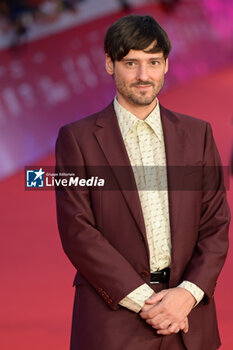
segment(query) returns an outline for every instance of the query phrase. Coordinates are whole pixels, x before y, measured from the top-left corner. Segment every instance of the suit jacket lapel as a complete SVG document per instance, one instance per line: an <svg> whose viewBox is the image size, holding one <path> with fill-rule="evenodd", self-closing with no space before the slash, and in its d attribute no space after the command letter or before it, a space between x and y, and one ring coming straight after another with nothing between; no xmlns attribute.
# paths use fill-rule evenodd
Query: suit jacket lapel
<svg viewBox="0 0 233 350"><path fill-rule="evenodd" d="M135 180L133 172L124 143L113 107L113 104L110 104L98 117L96 123L98 127L95 132L95 135L100 146L113 172L121 190L123 195L140 231L144 238L147 247L148 255L149 257L149 249L146 236L144 221L142 211L138 194ZM121 166L124 167L123 173L127 172L127 179L123 176L121 171L119 171ZM126 190L126 182L131 184L130 188L135 188L135 190Z"/></svg>

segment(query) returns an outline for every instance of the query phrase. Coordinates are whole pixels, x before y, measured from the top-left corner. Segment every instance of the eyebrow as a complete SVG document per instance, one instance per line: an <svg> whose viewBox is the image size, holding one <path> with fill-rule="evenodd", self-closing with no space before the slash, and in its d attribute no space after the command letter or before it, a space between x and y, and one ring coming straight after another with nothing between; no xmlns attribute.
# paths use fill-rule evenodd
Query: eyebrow
<svg viewBox="0 0 233 350"><path fill-rule="evenodd" d="M138 61L141 59L129 58L123 58L122 61L127 62L128 61L132 62L133 61ZM148 59L150 60L148 61L156 61L154 60L160 61L164 59L163 57L153 57Z"/></svg>

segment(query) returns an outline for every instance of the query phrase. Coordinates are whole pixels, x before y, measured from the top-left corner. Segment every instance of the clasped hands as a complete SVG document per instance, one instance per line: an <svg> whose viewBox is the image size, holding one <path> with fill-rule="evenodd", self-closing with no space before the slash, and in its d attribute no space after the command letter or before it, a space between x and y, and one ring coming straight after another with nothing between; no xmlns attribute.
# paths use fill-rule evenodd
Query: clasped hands
<svg viewBox="0 0 233 350"><path fill-rule="evenodd" d="M181 330L185 333L187 333L189 328L188 319L187 317L192 309L196 302L195 298L194 298L190 292L185 289L180 287L165 289L158 293L153 293L151 297L147 300L141 310L140 315L145 321L155 329L156 329L158 334L163 335L168 335L173 333L177 333Z"/></svg>

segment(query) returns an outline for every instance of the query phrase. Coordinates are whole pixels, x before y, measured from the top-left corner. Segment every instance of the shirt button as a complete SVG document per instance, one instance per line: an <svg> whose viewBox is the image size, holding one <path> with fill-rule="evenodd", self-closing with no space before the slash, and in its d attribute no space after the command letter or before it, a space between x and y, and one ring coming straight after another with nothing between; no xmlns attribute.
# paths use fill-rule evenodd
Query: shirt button
<svg viewBox="0 0 233 350"><path fill-rule="evenodd" d="M150 275L148 271L143 271L142 273L141 271L141 276L144 278L150 277L148 276Z"/></svg>

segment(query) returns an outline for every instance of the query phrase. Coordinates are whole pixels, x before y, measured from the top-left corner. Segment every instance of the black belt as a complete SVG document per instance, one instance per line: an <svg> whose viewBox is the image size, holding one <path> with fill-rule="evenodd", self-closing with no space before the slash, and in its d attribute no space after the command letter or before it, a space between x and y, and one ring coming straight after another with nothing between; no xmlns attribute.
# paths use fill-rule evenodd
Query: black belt
<svg viewBox="0 0 233 350"><path fill-rule="evenodd" d="M170 268L165 268L165 269L158 271L154 272L150 274L151 278L150 282L151 284L162 283L167 283L169 282L170 272Z"/></svg>

